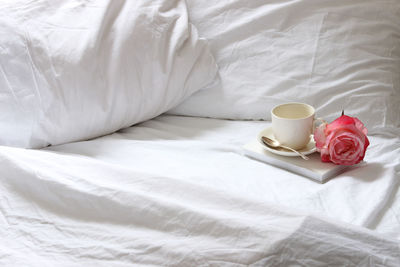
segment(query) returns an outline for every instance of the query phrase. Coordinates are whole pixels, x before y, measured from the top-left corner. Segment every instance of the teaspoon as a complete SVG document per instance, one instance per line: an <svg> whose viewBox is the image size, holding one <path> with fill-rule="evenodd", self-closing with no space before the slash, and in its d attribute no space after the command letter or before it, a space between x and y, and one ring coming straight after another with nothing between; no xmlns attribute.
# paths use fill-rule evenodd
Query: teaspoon
<svg viewBox="0 0 400 267"><path fill-rule="evenodd" d="M300 152L296 150L286 146L280 144L279 141L271 139L265 136L262 136L262 140L264 144L272 148L276 148L280 147L294 152L298 154L300 156L305 160L309 160L309 158L307 156Z"/></svg>

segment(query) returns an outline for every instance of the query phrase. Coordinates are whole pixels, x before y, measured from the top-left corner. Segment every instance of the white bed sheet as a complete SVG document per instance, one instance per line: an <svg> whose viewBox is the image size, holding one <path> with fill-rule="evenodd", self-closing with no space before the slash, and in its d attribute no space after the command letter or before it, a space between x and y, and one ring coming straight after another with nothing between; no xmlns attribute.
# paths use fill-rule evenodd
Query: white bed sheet
<svg viewBox="0 0 400 267"><path fill-rule="evenodd" d="M132 264L186 266L238 266L252 264L256 266L294 264L315 265L326 263L349 265L374 265L397 266L400 262L400 194L399 190L400 168L400 139L395 136L370 136L371 144L366 155L366 164L344 173L324 184L319 184L311 180L245 157L241 153L241 145L254 138L259 131L268 126L269 122L236 121L170 116L162 116L111 135L92 140L51 147L43 150L28 150L16 148L0 147L0 234L0 262L2 266L55 266L82 266L86 264L101 266L124 266Z"/></svg>
<svg viewBox="0 0 400 267"><path fill-rule="evenodd" d="M62 146L50 147L49 150L88 156L123 167L160 176L166 175L222 191L251 200L272 203L326 216L357 225L377 230L392 237L400 238L400 209L390 209L391 203L399 205L400 199L393 197L398 193L400 168L400 138L369 136L371 143L365 158L365 163L342 174L327 183L322 185L303 177L242 156L241 146L256 137L259 131L271 125L269 122L251 121L234 121L172 116L162 116L137 126L129 128L118 133L88 142L81 142ZM388 224L387 220L393 221L393 228L388 226L383 229L379 228L382 223Z"/></svg>

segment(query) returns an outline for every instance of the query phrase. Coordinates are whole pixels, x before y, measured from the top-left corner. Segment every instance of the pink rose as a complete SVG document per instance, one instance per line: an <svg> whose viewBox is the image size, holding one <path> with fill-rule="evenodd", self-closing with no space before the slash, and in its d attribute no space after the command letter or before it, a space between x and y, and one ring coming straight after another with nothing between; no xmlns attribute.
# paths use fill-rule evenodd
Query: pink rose
<svg viewBox="0 0 400 267"><path fill-rule="evenodd" d="M351 165L359 163L364 158L366 150L369 144L369 141L367 137L367 130L361 121L357 118L343 115L327 125L325 122L315 129L314 134L314 138L316 142L316 147L321 156L321 160L324 162L332 162L339 165Z"/></svg>

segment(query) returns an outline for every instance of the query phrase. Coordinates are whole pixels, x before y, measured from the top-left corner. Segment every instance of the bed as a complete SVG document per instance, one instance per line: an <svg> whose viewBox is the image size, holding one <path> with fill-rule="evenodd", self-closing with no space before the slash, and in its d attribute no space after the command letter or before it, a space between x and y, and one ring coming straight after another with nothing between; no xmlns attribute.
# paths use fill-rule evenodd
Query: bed
<svg viewBox="0 0 400 267"><path fill-rule="evenodd" d="M400 64L400 4L396 1L260 1L151 1L20 1L0 2L0 64L1 68L0 91L0 266L400 266L400 261ZM274 105L290 101L306 102L316 107L318 115L332 121L342 110L360 118L368 127L370 144L363 162L323 184L244 156L242 146L271 124L269 111Z"/></svg>

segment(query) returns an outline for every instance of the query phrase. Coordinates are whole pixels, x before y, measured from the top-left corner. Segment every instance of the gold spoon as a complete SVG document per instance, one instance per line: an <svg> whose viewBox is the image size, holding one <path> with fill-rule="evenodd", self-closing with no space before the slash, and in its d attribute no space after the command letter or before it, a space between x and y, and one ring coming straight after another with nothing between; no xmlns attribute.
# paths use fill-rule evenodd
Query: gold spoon
<svg viewBox="0 0 400 267"><path fill-rule="evenodd" d="M296 150L286 146L280 144L279 141L271 139L265 136L262 136L262 140L264 144L272 148L276 148L280 147L294 152L298 154L300 156L305 160L309 160L309 158L307 156L300 152Z"/></svg>

